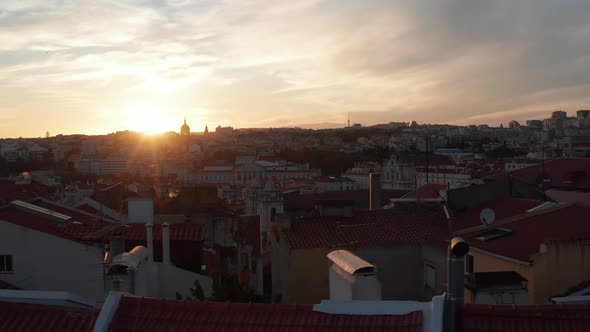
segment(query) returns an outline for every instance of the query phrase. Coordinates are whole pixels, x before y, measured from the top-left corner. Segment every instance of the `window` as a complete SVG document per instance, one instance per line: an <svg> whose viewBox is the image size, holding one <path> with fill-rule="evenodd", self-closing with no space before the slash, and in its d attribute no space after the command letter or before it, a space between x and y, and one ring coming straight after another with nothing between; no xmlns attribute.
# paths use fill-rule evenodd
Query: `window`
<svg viewBox="0 0 590 332"><path fill-rule="evenodd" d="M474 259L473 255L471 254L467 254L465 257L465 274L469 274L473 273L474 265L473 259Z"/></svg>
<svg viewBox="0 0 590 332"><path fill-rule="evenodd" d="M0 255L0 273L12 273L13 271L13 262L12 255Z"/></svg>
<svg viewBox="0 0 590 332"><path fill-rule="evenodd" d="M434 264L430 263L424 263L424 280L425 286L432 288L430 289L435 289L436 277L436 269Z"/></svg>

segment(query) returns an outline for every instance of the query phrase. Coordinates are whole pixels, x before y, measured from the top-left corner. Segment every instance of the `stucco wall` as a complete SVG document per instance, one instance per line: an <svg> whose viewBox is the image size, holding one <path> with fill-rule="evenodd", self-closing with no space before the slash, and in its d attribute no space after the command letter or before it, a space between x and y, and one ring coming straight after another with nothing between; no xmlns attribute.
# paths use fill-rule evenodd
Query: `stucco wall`
<svg viewBox="0 0 590 332"><path fill-rule="evenodd" d="M426 301L430 300L433 296L442 294L446 292L447 284L446 286L447 272L447 248L438 246L425 246L422 248L423 256L423 260L435 265L436 269L435 282L435 288L433 289L424 288L423 298L420 300Z"/></svg>
<svg viewBox="0 0 590 332"><path fill-rule="evenodd" d="M382 286L383 300L420 300L424 298L423 266L424 262L421 248L417 246L402 246L387 248L346 248L352 252L367 261L377 266L377 276ZM305 249L291 250L289 257L289 266L281 275L285 280L282 285L283 293L283 302L287 303L310 304L316 304L323 300L329 299L329 269L331 264L326 255L334 249ZM283 265L282 261L276 262Z"/></svg>
<svg viewBox="0 0 590 332"><path fill-rule="evenodd" d="M550 297L563 292L569 288L590 279L590 242L578 241L553 244L546 246L546 253L538 255L534 258L534 268L535 288L534 295L532 299L534 304L543 304Z"/></svg>
<svg viewBox="0 0 590 332"><path fill-rule="evenodd" d="M102 302L105 296L104 287L103 252L102 248L91 246L50 235L6 222L0 221L0 254L8 254L13 255L14 274L0 274L0 280L4 280L21 288L35 290L67 291L94 301Z"/></svg>
<svg viewBox="0 0 590 332"><path fill-rule="evenodd" d="M524 264L494 256L487 253L475 250L470 251L474 256L474 272L515 271L528 280L529 304L544 304L552 296L565 291L569 288L589 279L590 279L590 243L582 241L573 241L565 243L552 244L545 247L545 252L535 256L531 265Z"/></svg>

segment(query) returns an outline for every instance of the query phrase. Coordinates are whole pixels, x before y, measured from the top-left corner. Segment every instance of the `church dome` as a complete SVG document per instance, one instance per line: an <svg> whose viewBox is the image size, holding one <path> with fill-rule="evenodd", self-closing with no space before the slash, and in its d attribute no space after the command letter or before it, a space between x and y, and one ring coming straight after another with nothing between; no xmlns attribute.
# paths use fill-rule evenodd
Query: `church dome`
<svg viewBox="0 0 590 332"><path fill-rule="evenodd" d="M184 123L180 129L180 135L183 136L189 136L190 134L190 128L187 123L186 121L186 117L185 116Z"/></svg>

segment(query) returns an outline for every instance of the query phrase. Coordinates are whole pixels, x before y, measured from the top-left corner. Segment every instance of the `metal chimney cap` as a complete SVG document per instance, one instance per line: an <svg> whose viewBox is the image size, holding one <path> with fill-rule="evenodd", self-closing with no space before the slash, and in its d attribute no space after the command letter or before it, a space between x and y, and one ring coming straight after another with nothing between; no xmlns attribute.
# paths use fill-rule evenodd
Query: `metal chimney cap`
<svg viewBox="0 0 590 332"><path fill-rule="evenodd" d="M456 257L464 257L469 252L470 248L468 244L462 238L458 237L454 237L451 241L450 245L451 253Z"/></svg>

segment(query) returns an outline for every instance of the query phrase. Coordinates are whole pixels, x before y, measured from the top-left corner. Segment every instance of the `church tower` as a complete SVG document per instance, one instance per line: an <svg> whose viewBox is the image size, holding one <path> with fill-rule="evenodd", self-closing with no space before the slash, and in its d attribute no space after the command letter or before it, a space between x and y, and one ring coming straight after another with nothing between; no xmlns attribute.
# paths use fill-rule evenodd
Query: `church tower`
<svg viewBox="0 0 590 332"><path fill-rule="evenodd" d="M190 128L187 124L186 120L186 116L184 119L184 124L181 126L180 131L180 136L187 137L191 136L190 135Z"/></svg>

